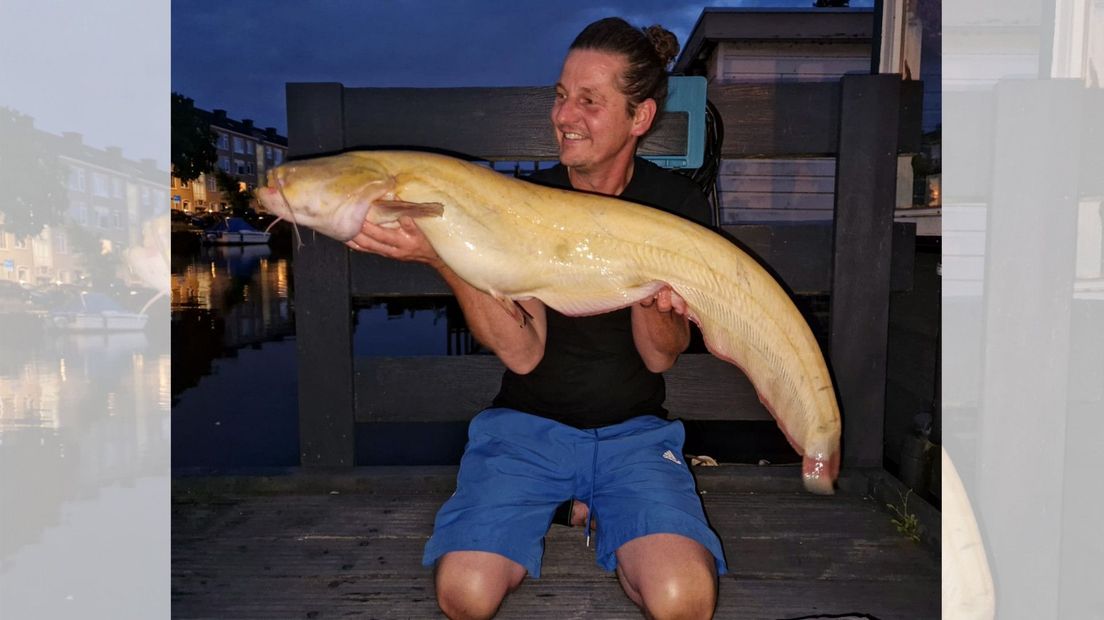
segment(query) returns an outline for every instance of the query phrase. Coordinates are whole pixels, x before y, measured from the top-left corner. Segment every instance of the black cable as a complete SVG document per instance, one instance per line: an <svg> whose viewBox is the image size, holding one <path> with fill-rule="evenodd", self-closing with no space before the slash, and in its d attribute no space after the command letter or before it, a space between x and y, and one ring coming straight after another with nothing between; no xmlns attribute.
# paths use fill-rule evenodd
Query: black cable
<svg viewBox="0 0 1104 620"><path fill-rule="evenodd" d="M680 169L676 172L689 176L709 199L713 208L713 226L720 226L720 199L717 184L721 163L721 153L724 137L723 121L719 112L712 102L707 100L706 104L705 125L705 139L702 165L695 169Z"/></svg>

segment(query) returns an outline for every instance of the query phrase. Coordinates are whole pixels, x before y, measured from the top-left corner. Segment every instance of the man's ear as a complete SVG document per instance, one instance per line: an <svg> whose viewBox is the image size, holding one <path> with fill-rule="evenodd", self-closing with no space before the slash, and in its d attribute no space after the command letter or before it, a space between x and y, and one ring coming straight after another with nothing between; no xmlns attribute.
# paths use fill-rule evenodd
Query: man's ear
<svg viewBox="0 0 1104 620"><path fill-rule="evenodd" d="M633 116L633 124L631 134L635 136L643 136L651 127L656 118L657 106L655 99L647 98L637 106Z"/></svg>

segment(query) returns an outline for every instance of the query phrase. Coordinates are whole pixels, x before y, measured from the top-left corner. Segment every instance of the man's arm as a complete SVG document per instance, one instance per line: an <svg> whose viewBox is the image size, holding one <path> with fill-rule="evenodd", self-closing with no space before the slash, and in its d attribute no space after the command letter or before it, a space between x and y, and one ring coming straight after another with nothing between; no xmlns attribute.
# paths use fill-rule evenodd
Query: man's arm
<svg viewBox="0 0 1104 620"><path fill-rule="evenodd" d="M384 228L369 222L364 222L360 233L346 244L351 248L399 260L425 263L436 269L455 295L473 336L482 344L492 350L511 371L524 375L533 370L543 357L546 334L546 317L544 304L536 299L518 302L527 313L528 318L515 308L512 316L508 305L470 285L445 264L411 218L403 216L397 229Z"/></svg>
<svg viewBox="0 0 1104 620"><path fill-rule="evenodd" d="M685 301L668 287L664 287L652 298L633 305L631 309L632 329L634 343L646 367L652 372L659 373L664 372L672 367L682 352L688 347L690 339L689 321L686 315L687 309Z"/></svg>

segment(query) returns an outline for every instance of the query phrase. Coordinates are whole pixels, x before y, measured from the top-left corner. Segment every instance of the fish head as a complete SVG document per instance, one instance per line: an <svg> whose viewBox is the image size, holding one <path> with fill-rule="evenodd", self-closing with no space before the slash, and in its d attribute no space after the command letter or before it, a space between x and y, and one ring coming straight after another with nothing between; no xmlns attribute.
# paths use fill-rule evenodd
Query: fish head
<svg viewBox="0 0 1104 620"><path fill-rule="evenodd" d="M265 210L285 220L310 228L340 241L348 241L358 233L373 203L382 199L386 200L394 197L395 179L378 160L353 153L287 163L268 171L266 186L256 190L255 197Z"/></svg>

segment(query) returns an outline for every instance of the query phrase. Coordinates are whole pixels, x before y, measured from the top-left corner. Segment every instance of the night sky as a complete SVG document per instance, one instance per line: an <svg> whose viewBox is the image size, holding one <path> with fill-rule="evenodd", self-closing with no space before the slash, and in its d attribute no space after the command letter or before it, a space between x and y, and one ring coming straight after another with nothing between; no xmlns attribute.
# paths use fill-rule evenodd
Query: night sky
<svg viewBox="0 0 1104 620"><path fill-rule="evenodd" d="M568 45L586 24L606 16L621 16L638 27L657 23L672 31L683 45L704 6L809 7L813 0L757 2L726 0L677 3L669 0L563 1L558 2L411 0L381 2L338 0L308 3L287 1L174 0L172 4L172 89L194 99L203 109L224 108L231 118L252 118L258 127L273 126L286 135L284 83L331 81L362 87L406 86L411 87L514 86L550 85L555 82ZM871 2L852 2L852 6L872 6Z"/></svg>

